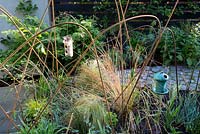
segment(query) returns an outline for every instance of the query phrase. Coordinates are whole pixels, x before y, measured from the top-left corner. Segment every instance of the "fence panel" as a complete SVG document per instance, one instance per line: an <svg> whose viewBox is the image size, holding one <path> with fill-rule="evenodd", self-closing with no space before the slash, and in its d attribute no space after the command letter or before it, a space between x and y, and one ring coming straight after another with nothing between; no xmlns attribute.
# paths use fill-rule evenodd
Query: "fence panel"
<svg viewBox="0 0 200 134"><path fill-rule="evenodd" d="M110 20L110 23L113 23L117 21L117 13L115 9L116 4L115 6L114 0L108 0L108 2L102 2L102 0L93 0L87 1L85 0L84 2L79 0L55 0L55 10L56 16L59 15L59 12L64 12L64 11L74 16L80 15L90 16L95 15L100 18L107 15ZM150 12L145 10L145 8L140 10L136 10L137 14L153 14L157 16L160 20L165 21L167 20L167 16L163 14L165 9L163 8L163 11L159 13L160 8L164 7L168 6L171 10L172 8L175 3L174 1L172 2L168 0L163 0L161 5L156 4L153 0L140 0L136 1L132 0L129 4L129 9L131 9L127 11L127 15L126 17L134 16L134 9L138 8L139 6L143 7L148 6L150 3L154 9L155 8L155 10ZM200 1L198 0L192 0L194 1L188 0L183 0L179 2L178 7L176 13L180 8L182 13L179 13L179 15L175 14L173 16L171 22L176 22L174 23L186 21L195 22L199 22L200 20L200 10L194 8L200 8ZM95 11L94 8L102 5L106 5L107 4L111 5L109 6L111 10L108 9ZM140 23L145 22L149 22L152 20L144 19L139 19ZM138 22L138 20L134 20L133 22ZM123 6L125 7L125 3Z"/></svg>

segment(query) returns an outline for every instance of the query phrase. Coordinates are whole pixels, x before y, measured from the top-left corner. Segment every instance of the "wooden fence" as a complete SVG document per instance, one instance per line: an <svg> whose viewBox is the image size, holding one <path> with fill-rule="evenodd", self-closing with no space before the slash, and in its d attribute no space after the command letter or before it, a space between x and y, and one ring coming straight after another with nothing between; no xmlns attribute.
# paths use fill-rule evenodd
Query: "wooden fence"
<svg viewBox="0 0 200 134"><path fill-rule="evenodd" d="M74 16L81 15L90 16L94 15L99 17L99 18L107 16L107 19L109 19L111 24L112 23L116 22L117 18L116 6L114 0L109 0L105 2L107 0L89 0L91 1L85 0L55 0L54 3L56 16L58 16L59 12L66 12ZM165 21L167 20L167 15L163 15L163 13L167 12L169 13L173 7L174 3L175 5L175 0L162 0L162 3L157 4L155 1L161 1L159 0L130 0L126 17L134 16L134 12L138 14L153 14L157 16L160 20ZM200 0L180 0L179 5L178 3L177 9L175 14L172 18L171 23L176 22L174 23L181 22L189 21L192 22L200 22ZM145 22L149 22L153 20L145 19L141 19L139 20L133 20L132 22L138 23ZM146 6L150 7L150 4L156 10L146 10ZM107 8L98 10L98 6L102 8L102 5L106 6L107 3ZM165 7L168 7L168 10L165 9ZM138 10L139 7L143 7L142 8ZM125 4L123 4L123 7L125 7ZM162 9L162 12L158 12L161 11Z"/></svg>

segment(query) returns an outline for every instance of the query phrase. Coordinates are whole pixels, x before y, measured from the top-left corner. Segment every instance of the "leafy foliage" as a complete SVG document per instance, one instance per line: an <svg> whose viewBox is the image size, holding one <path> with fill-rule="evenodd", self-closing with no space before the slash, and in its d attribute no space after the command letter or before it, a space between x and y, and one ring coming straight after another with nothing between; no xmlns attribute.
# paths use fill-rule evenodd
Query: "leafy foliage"
<svg viewBox="0 0 200 134"><path fill-rule="evenodd" d="M72 64L85 50L92 41L92 40L88 33L82 28L76 25L72 24L66 24L55 28L56 30L56 37L54 40L54 33L50 33L53 31L47 31L42 33L37 36L37 41L35 41L31 40L26 46L22 48L18 54L13 57L11 62L16 60L19 56L17 55L21 55L25 53L30 47L34 42L34 48L38 53L41 57L39 58L43 58L47 55L47 60L49 66L51 66L52 62L51 60L52 56L46 54L49 53L46 51L55 51L50 48L49 49L49 44L53 44L56 42L57 46L58 60L69 69L73 64ZM1 43L5 44L9 49L9 50L5 52L8 53L4 56L7 56L12 53L7 52L11 52L17 48L22 44L28 39L38 32L48 27L47 26L46 24L42 25L38 31L38 27L40 24L40 22L37 17L26 16L23 21L23 26L21 23L19 29L20 30L9 30L1 32L7 37L2 39L1 38ZM100 32L96 25L96 21L93 19L83 19L85 18L81 17L78 19L72 17L67 15L68 16L61 16L57 18L56 23L57 24L68 22L71 22L79 24L88 29L92 36L92 37L96 37L99 33ZM72 37L74 41L74 55L71 59L71 57L65 57L64 52L63 37L67 35L73 36ZM92 47L83 59L82 61L84 61L89 58L93 58L93 51L94 47ZM95 42L95 46L98 47L102 47L101 44L101 39ZM33 62L38 61L38 59L34 54L30 57ZM3 59L6 58L2 55L1 55Z"/></svg>
<svg viewBox="0 0 200 134"><path fill-rule="evenodd" d="M91 38L87 32L83 28L76 25L70 24L66 24L56 28L56 39L58 43L58 57L63 64L64 62L64 65L67 65L67 63L71 63L72 62L76 59L85 51L88 46L92 41ZM97 36L100 32L97 26L97 22L93 19L92 18L84 19L83 16L79 16L79 18L75 18L65 13L61 13L59 17L57 17L56 22L56 24L67 22L72 22L77 23L81 25L87 29L91 34L93 38ZM70 35L72 38L74 42L73 45L74 55L72 58L64 56L64 51L63 47L62 38L67 35ZM82 62L86 61L86 59L90 58L94 58L94 47L92 47L87 53L83 59ZM98 48L104 47L102 45L102 39L100 39L95 42L95 46ZM71 64L68 66L70 69Z"/></svg>
<svg viewBox="0 0 200 134"><path fill-rule="evenodd" d="M33 6L32 1L33 0L20 0L19 4L17 5L16 10L23 14L24 15L30 15L38 9L37 5L35 3Z"/></svg>
<svg viewBox="0 0 200 134"><path fill-rule="evenodd" d="M108 127L106 131L106 128L108 124L109 126L109 122L106 122L106 113L107 113L105 108L102 102L97 97L92 95L87 95L89 96L83 96L79 98L72 109L72 111L68 113L68 116L72 115L69 113L73 113L74 118L73 119L72 124L72 128L76 130L81 134L90 133L99 133L104 134L109 133L109 128ZM108 132L106 132L107 130Z"/></svg>
<svg viewBox="0 0 200 134"><path fill-rule="evenodd" d="M23 126L21 126L20 131L19 133L22 134L27 134L28 132L31 134L57 134L58 130L57 131L58 127L55 123L53 123L46 119L41 119L37 126L34 127L29 131L30 127L26 124L23 122L22 121Z"/></svg>
<svg viewBox="0 0 200 134"><path fill-rule="evenodd" d="M200 56L200 40L193 34L191 32L192 29L188 28L191 30L187 31L187 30L176 27L172 27L169 29L171 29L174 35L174 39L171 32L167 31L165 31L161 42L159 47L161 51L161 53L163 57L163 63L167 65L175 63L174 62L174 43L176 43L176 53L177 57L176 57L179 64L184 64L190 66L194 66L198 63Z"/></svg>
<svg viewBox="0 0 200 134"><path fill-rule="evenodd" d="M198 120L199 120L200 114L199 100L198 101L199 94L195 92L185 93L181 95L179 91L179 96L177 96L177 92L176 90L172 90L171 92L170 90L170 97L167 103L166 111L164 111L164 123L165 127L168 132L178 133L182 133L182 131L186 131L194 133L199 132L199 129L197 129L198 125L199 124L195 122Z"/></svg>
<svg viewBox="0 0 200 134"><path fill-rule="evenodd" d="M6 37L1 39L1 43L7 46L9 50L5 50L6 55L1 55L0 59L1 58L5 59L4 58L9 56L9 55L29 38L33 36L37 31L38 33L38 27L40 23L40 21L37 17L27 16L26 16L22 22L21 24L19 19L17 21L19 24L19 30L12 30L2 31L2 33ZM36 44L35 48L37 48L42 45L48 43L48 39L49 33L47 32L45 32L37 36L38 40L42 41L37 43ZM16 60L28 50L30 46L28 45L32 45L34 44L31 44L35 42L31 41L23 47L17 54L12 57L10 61L11 63ZM47 28L47 25L43 24L40 28L41 29ZM43 55L45 54L40 52L42 52L42 48L40 48L40 50L37 49L40 54ZM35 56L31 56L32 60L37 60ZM20 60L19 61L20 63Z"/></svg>
<svg viewBox="0 0 200 134"><path fill-rule="evenodd" d="M26 122L26 123L30 123L37 117L39 113L45 105L46 103L46 101L44 100L33 100L31 99L27 101L25 105L24 109L23 113L24 111L24 115ZM45 117L47 117L50 112L48 108L46 109L45 110L45 111L42 116Z"/></svg>

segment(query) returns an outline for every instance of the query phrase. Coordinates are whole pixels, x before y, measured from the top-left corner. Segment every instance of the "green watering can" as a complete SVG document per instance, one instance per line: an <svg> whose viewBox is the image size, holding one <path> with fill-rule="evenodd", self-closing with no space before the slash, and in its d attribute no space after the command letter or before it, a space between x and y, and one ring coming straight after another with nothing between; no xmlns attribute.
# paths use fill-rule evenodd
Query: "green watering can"
<svg viewBox="0 0 200 134"><path fill-rule="evenodd" d="M169 77L166 73L162 72L157 72L159 73L155 73L153 78L154 78L153 92L157 93L155 94L163 95L168 93L169 91L166 87L166 83L169 78Z"/></svg>

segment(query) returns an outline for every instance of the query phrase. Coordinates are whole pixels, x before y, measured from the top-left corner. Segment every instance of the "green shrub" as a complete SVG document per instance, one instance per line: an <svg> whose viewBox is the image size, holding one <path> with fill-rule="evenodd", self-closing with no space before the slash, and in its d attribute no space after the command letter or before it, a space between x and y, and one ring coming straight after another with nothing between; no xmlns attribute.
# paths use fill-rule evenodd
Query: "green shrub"
<svg viewBox="0 0 200 134"><path fill-rule="evenodd" d="M32 4L32 0L20 0L18 6L17 4L16 11L17 11L23 14L24 15L30 15L38 9L37 5L36 4Z"/></svg>
<svg viewBox="0 0 200 134"><path fill-rule="evenodd" d="M44 32L38 35L36 41L31 40L30 42L29 40L30 45L31 45L35 44L34 48L39 55L41 59L45 59L46 55L47 57L47 65L52 66L52 55L50 55L47 51L47 47L49 51L50 51L54 54L55 54L54 49L53 51L52 47L55 47L55 40L57 45L58 60L67 68L69 68L74 65L73 63L75 62L86 49L88 46L92 41L92 40L88 33L82 28L74 24L64 24L66 25L59 26L55 28L56 34L56 38L54 38L54 32L52 32L52 30ZM7 55L1 55L0 59L4 59L9 55L17 48L26 41L26 37L28 39L38 32L44 29L48 27L45 23L41 26L39 31L38 31L38 27L40 23L39 19L37 17L25 16L24 20L22 21L23 25L19 23L19 27L20 31L18 30L12 30L2 31L6 38L2 38L0 42L7 46L10 50L6 51ZM100 32L98 28L97 29L97 24L95 20L90 18L88 19L84 19L81 15L79 19L71 17L72 16L66 15L68 16L59 16L56 20L56 24L58 24L68 22L72 22L77 23L88 29L94 39ZM67 35L72 36L73 41L74 41L73 45L74 49L74 56L72 57L66 57L64 51L63 37ZM10 59L10 63L17 60L23 54L28 55L28 53L26 54L24 53L31 47L27 44L15 55ZM94 47L93 47L86 53L85 57L83 57L82 61L84 61L89 58L94 58ZM102 39L100 39L95 42L95 46L99 48L102 47ZM33 53L31 57L31 59L34 63L38 61L38 57ZM26 36L25 37L25 38L24 39L22 35ZM49 46L50 43L53 46Z"/></svg>
<svg viewBox="0 0 200 134"><path fill-rule="evenodd" d="M199 26L198 24L193 26L191 25L185 24L181 27L179 26L172 26L165 30L161 40L156 51L155 56L155 60L166 65L174 65L175 61L174 59L175 53L174 45L176 44L176 57L178 65L185 65L190 67L195 66L199 62L200 54L200 41L198 28ZM156 33L154 33L150 30L148 31L134 31L130 39L131 45L129 44L124 45L124 58L126 61L126 63L131 64L131 62L135 61L134 57L138 57L138 60L140 64L141 64L146 57L147 54L151 48L156 36ZM133 56L133 51L135 56Z"/></svg>
<svg viewBox="0 0 200 134"><path fill-rule="evenodd" d="M187 31L178 27L170 27L174 35L174 38L175 42L173 42L173 38L171 32L166 30L160 43L159 48L161 51L163 58L163 63L166 65L174 64L174 43L176 43L176 50L177 60L178 64L181 64L190 66L195 66L199 60L200 56L200 40L193 34L192 33L190 28L190 31Z"/></svg>
<svg viewBox="0 0 200 134"><path fill-rule="evenodd" d="M53 123L46 119L41 119L37 125L38 126L35 126L29 131L30 127L26 124L23 122L22 123L23 126L20 127L20 131L17 133L22 134L27 134L29 132L29 134L57 134L58 132L58 126L54 123Z"/></svg>
<svg viewBox="0 0 200 134"><path fill-rule="evenodd" d="M41 111L45 105L46 104L46 100L42 99L44 100L35 100L32 99L28 100L25 104L23 112L25 119L26 123L30 123L33 122L36 117L39 116L39 115ZM49 108L48 106L42 114L42 117L47 117L50 113Z"/></svg>
<svg viewBox="0 0 200 134"><path fill-rule="evenodd" d="M61 62L65 65L67 65L72 66L72 64L69 65L69 63L74 62L75 59L78 59L83 52L88 46L92 41L88 33L82 28L76 25L70 24L66 24L56 28L56 38L58 45L58 57ZM90 18L86 19L82 17L84 16L79 16L79 18L75 18L69 15L67 15L64 13L63 12L56 20L56 24L67 22L72 22L77 23L85 27L91 34L93 38L97 36L100 32L100 31L97 26L97 22L94 19ZM70 35L72 38L74 42L73 45L74 55L71 59L71 57L67 57L64 55L63 42L63 37L67 35ZM82 61L83 62L87 60L89 58L94 58L94 47L92 47L83 58ZM101 38L95 42L95 46L98 48L102 48L102 38Z"/></svg>
<svg viewBox="0 0 200 134"><path fill-rule="evenodd" d="M7 46L8 48L9 49L5 51L6 55L1 55L0 59L5 59L5 57L7 57L16 49L27 40L25 38L30 39L28 38L32 37L37 31L38 33L38 28L40 21L37 17L28 16L28 15L22 20L17 19L19 18L15 18L16 22L23 22L19 24L18 23L19 30L10 30L2 31L2 33L6 37L1 39L1 43ZM38 40L42 41L40 43L37 41L35 42L36 46L34 48L39 51L38 52L39 54L44 55L45 53L43 44L48 44L48 40L47 40L49 36L49 32L45 32L37 36ZM25 53L30 47L27 43L22 49L11 58L9 63L13 63L13 61L16 61L20 56L24 54L26 55ZM32 57L31 55L31 60L36 61L34 62L38 61L38 60L34 54ZM45 24L41 26L40 29L43 29L47 28L47 24L46 26ZM33 41L29 41L30 45L33 45ZM20 61L24 58L21 58L18 63L20 63ZM12 22L7 22L10 23Z"/></svg>

